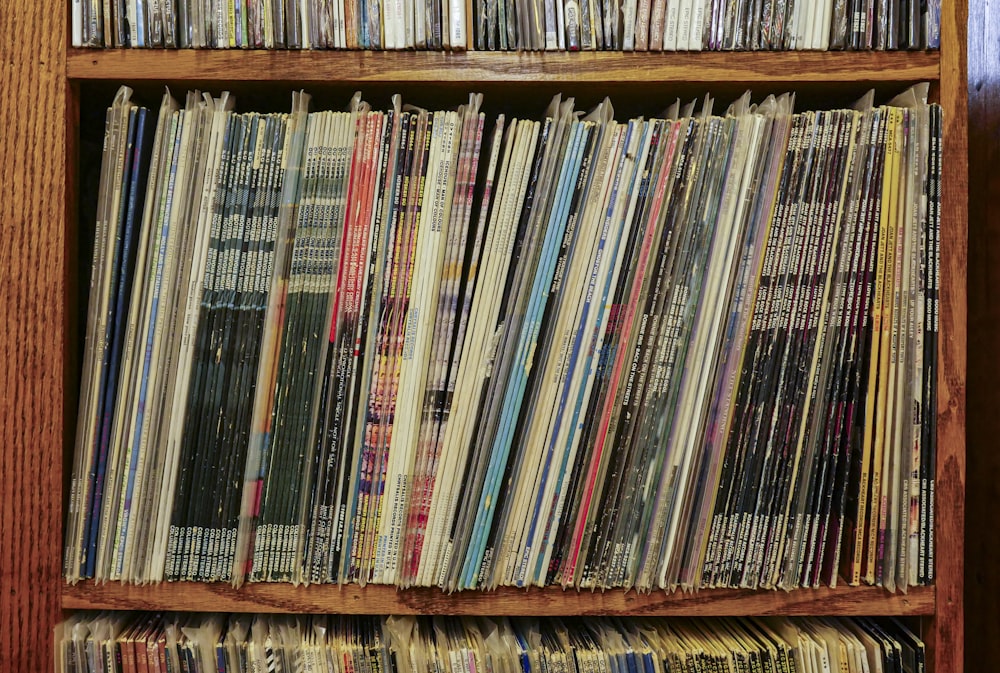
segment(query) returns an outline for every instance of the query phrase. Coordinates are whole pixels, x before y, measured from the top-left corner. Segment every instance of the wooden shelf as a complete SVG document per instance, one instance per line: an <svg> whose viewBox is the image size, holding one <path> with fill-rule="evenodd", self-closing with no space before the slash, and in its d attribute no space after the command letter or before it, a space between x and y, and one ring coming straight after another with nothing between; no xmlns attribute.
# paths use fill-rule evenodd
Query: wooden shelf
<svg viewBox="0 0 1000 673"><path fill-rule="evenodd" d="M2 586L0 670L52 672L55 628L67 610L110 608L306 612L498 614L738 614L915 615L927 645L928 671L939 673L963 671L965 490L967 325L978 316L967 313L966 282L969 275L967 79L968 0L941 2L941 53L492 54L199 51L106 51L68 48L71 15L65 0L7 3L0 17L17 37L0 43L0 81L7 92L30 92L31 106L14 95L0 100L0 153L9 193L0 203L6 245L0 294L18 316L0 336L0 375L7 393L0 400L0 473L5 489L0 508ZM171 584L143 587L83 584L69 588L62 583L60 557L80 362L80 297L84 295L87 233L77 222L82 116L107 103L106 91L123 82L160 92L162 84L210 84L214 90L235 82L250 94L274 97L278 89L307 85L336 101L344 88L365 83L365 92L409 82L407 94L488 86L500 97L523 91L525 100L542 101L543 88L569 87L597 95L626 93L649 102L650 92L686 87L693 93L739 94L738 87L806 91L820 104L843 104L869 85L889 91L923 79L934 82L945 118L941 258L937 482L936 587L913 590L904 596L869 587L769 592L704 591L694 595L580 594L557 589L447 595L431 589L397 592L393 587L355 587L252 585L237 591L225 585ZM814 103L796 98L800 110Z"/></svg>
<svg viewBox="0 0 1000 673"><path fill-rule="evenodd" d="M676 593L639 594L633 591L581 592L554 587L528 590L505 588L490 592L462 592L447 594L433 588L398 590L393 586L319 585L298 588L287 584L250 584L238 590L226 584L186 583L166 583L148 586L135 586L110 583L99 585L88 582L62 588L62 609L80 609L153 610L296 613L497 615L501 616L622 615L734 616L739 615L930 615L935 613L935 591L933 587L912 588L908 594L891 594L878 587L844 587L786 592L774 591L705 590L694 594Z"/></svg>
<svg viewBox="0 0 1000 673"><path fill-rule="evenodd" d="M939 52L755 52L751 55L720 52L679 53L561 52L371 52L351 51L127 50L68 49L65 70L69 80L129 82L162 81L321 83L403 82L445 84L519 82L530 83L562 83L571 82L605 84L627 81L632 86L644 83L801 83L805 82L858 83L937 81L941 73Z"/></svg>

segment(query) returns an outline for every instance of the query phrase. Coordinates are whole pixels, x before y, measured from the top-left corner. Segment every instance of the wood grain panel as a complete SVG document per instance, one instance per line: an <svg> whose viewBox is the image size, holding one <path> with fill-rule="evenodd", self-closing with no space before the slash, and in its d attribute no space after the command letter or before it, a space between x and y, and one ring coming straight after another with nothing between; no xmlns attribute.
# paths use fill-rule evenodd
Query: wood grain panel
<svg viewBox="0 0 1000 673"><path fill-rule="evenodd" d="M967 0L954 0L942 3L941 42L942 50L940 96L944 114L941 268L938 397L938 439L935 530L937 610L929 624L928 637L936 672L959 672L963 666L963 598L966 388L967 346L967 310L966 283L968 244L968 158L966 76Z"/></svg>
<svg viewBox="0 0 1000 673"><path fill-rule="evenodd" d="M66 62L70 79L148 81L187 79L199 81L243 82L258 81L310 83L339 82L357 83L372 82L465 83L502 82L588 82L592 83L693 82L796 83L808 81L823 82L879 82L937 80L939 73L939 52L760 52L742 55L716 52L658 54L599 52L578 53L420 52L366 52L198 50L167 51L71 49Z"/></svg>
<svg viewBox="0 0 1000 673"><path fill-rule="evenodd" d="M526 590L506 588L491 592L460 592L448 594L436 589L398 590L393 586L319 585L298 588L287 584L251 584L236 590L226 584L180 583L141 586L85 583L63 589L63 608L70 609L93 607L112 609L163 609L168 610L302 613L504 615L676 615L699 616L748 615L928 615L935 611L935 588L915 588L906 595L892 594L876 587L842 587L835 589L756 592L732 590L707 590L692 594L674 593L638 594L634 591L580 592L555 587Z"/></svg>
<svg viewBox="0 0 1000 673"><path fill-rule="evenodd" d="M4 313L0 337L0 642L0 671L51 671L52 630L60 618L60 580L63 435L63 336L66 330L64 219L66 160L65 4L59 0L5 3L0 15L0 179L4 192L0 202L0 304Z"/></svg>

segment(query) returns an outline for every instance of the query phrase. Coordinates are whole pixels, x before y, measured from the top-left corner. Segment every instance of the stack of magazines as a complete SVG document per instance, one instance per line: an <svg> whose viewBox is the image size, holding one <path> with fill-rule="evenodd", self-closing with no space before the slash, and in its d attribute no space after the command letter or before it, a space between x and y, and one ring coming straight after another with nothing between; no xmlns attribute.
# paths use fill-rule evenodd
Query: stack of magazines
<svg viewBox="0 0 1000 673"><path fill-rule="evenodd" d="M144 583L166 580L374 583L464 589L556 584L581 588L693 589L701 587L790 588L862 582L900 589L932 582L942 119L922 84L879 106L869 94L850 109L794 112L792 94L752 103L749 92L717 115L714 100L670 105L662 116L617 122L608 99L586 113L557 95L539 120L498 116L488 123L479 94L455 110L430 111L401 103L378 112L357 93L343 112L309 111L309 96L295 93L289 114L236 113L232 96L190 92L182 106L167 93L158 112L137 105L122 87L106 120L65 558L65 577Z"/></svg>
<svg viewBox="0 0 1000 673"><path fill-rule="evenodd" d="M922 2L915 0L473 0L475 48L479 50L608 50L633 51L772 50L866 50L937 49L940 44L940 1Z"/></svg>
<svg viewBox="0 0 1000 673"><path fill-rule="evenodd" d="M600 619L549 619L369 617L130 613L105 612L76 614L56 628L57 673L107 673L139 671L187 671L191 673L248 673L259 670L304 673L367 671L374 673L528 673L541 670L579 673L692 671L786 673L806 671L839 671L845 673L925 671L926 645L900 621L888 619L757 618L673 619L652 618Z"/></svg>
<svg viewBox="0 0 1000 673"><path fill-rule="evenodd" d="M71 0L73 45L90 47L258 49L396 49L465 50L467 45L465 0L326 0Z"/></svg>
<svg viewBox="0 0 1000 673"><path fill-rule="evenodd" d="M940 42L940 0L472 0L460 0L71 0L73 46L167 48L439 50L538 50L697 51L704 50L862 50L937 49ZM474 43L467 39L467 16L472 16Z"/></svg>

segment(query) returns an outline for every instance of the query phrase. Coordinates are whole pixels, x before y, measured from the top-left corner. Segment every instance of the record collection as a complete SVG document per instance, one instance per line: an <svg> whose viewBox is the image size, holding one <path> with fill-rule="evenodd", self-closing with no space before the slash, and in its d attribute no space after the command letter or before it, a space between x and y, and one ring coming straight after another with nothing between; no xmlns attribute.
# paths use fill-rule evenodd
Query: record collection
<svg viewBox="0 0 1000 673"><path fill-rule="evenodd" d="M867 50L936 49L940 46L940 0L475 0L467 6L466 0L137 0L71 0L72 46L145 48L447 50L551 50L680 51L727 50Z"/></svg>
<svg viewBox="0 0 1000 673"><path fill-rule="evenodd" d="M897 590L932 583L942 114L919 84L882 106L869 94L849 109L796 112L790 94L753 103L748 93L717 114L715 100L670 105L661 116L617 122L609 99L586 112L558 95L539 119L485 115L480 94L455 110L429 111L393 99L381 112L356 93L344 111L310 111L309 95L296 93L289 113L235 113L233 96L190 92L182 105L166 93L158 111L141 107L123 86L106 116L64 567L66 580L372 583L457 590L553 584L583 589L690 590L710 587L783 588L866 583Z"/></svg>
<svg viewBox="0 0 1000 673"><path fill-rule="evenodd" d="M682 673L705 671L716 673L796 673L830 671L849 673L923 673L927 656L925 644L905 624L893 619L753 618L674 619L654 618L551 618L547 619L370 617L130 613L78 613L56 628L57 673L122 673L183 671L187 673L342 673L355 672L378 673L530 673L537 670L570 673Z"/></svg>

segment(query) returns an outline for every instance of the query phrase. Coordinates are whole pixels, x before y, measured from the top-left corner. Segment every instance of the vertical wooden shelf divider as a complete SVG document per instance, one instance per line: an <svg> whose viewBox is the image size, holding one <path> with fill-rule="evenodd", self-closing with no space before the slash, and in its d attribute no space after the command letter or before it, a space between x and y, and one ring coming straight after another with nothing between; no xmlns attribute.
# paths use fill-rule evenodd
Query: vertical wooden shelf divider
<svg viewBox="0 0 1000 673"><path fill-rule="evenodd" d="M938 591L935 615L924 624L935 672L958 672L964 669L964 557L966 437L965 432L967 347L968 195L967 28L968 0L951 0L942 3L940 98L944 115L941 269L940 303L942 307L940 329L942 336L939 346L938 401L937 516L934 528L936 535L936 586Z"/></svg>
<svg viewBox="0 0 1000 673"><path fill-rule="evenodd" d="M0 671L51 672L52 632L61 615L61 537L65 417L64 406L66 368L67 272L71 250L67 248L68 176L72 171L67 137L75 132L67 124L69 97L65 66L69 6L62 0L41 0L37 2L7 4L0 13L0 179L4 193L0 201L0 294L4 315L0 335L0 596Z"/></svg>

